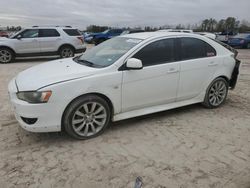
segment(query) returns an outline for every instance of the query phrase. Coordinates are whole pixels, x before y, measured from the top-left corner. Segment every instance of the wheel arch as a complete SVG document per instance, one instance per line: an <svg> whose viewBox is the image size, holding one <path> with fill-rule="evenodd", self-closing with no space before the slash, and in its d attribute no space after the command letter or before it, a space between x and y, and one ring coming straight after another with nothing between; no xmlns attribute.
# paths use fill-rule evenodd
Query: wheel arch
<svg viewBox="0 0 250 188"><path fill-rule="evenodd" d="M230 83L230 79L226 76L225 75L221 75L221 76L216 77L214 80L218 78L222 78L226 80L228 84Z"/></svg>
<svg viewBox="0 0 250 188"><path fill-rule="evenodd" d="M63 123L63 118L66 112L66 111L70 105L71 104L76 100L81 97L87 96L90 95L95 95L103 99L107 102L110 109L111 119L111 121L114 114L114 106L112 102L109 97L108 97L105 95L101 93L93 92L90 93L87 93L74 98L74 99L71 100L67 105L63 111L63 113L61 117L61 126L61 130L64 130L64 127L62 125L63 125L62 121Z"/></svg>
<svg viewBox="0 0 250 188"><path fill-rule="evenodd" d="M6 48L12 51L15 56L16 54L16 53L14 49L8 46L4 45L0 45L0 48Z"/></svg>
<svg viewBox="0 0 250 188"><path fill-rule="evenodd" d="M75 47L71 44L67 43L65 44L61 44L63 45L59 46L58 51L59 54L60 52L60 50L64 47L70 47L75 51L76 51Z"/></svg>

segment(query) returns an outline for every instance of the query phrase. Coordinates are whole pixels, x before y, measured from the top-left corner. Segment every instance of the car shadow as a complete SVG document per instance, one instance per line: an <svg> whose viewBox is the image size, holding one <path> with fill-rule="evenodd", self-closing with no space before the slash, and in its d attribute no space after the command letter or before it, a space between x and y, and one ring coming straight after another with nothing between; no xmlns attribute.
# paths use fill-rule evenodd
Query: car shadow
<svg viewBox="0 0 250 188"><path fill-rule="evenodd" d="M117 129L125 129L131 126L138 125L138 123L147 122L153 119L157 121L158 120L162 120L160 119L164 118L181 115L188 113L191 113L198 110L206 110L205 108L200 105L202 104L193 104L191 105L190 105L173 109L163 111L150 114L136 117L123 120L111 123L110 129L113 131L114 131Z"/></svg>
<svg viewBox="0 0 250 188"><path fill-rule="evenodd" d="M101 139L102 136L107 136L113 132L119 131L119 132L134 126L144 126L143 122L147 122L152 120L152 119L157 121L163 119L161 118L166 118L185 114L186 113L190 113L194 112L198 110L207 110L204 108L199 104L194 104L192 105L186 106L174 109L164 111L142 116L132 118L115 122L112 122L106 131L101 135L94 139ZM77 140L71 137L64 131L64 130L60 132L42 133L35 133L27 132L25 131L29 138L35 142L37 141L39 142L44 142L42 141L54 143L54 141L59 142L73 142L79 141ZM92 139L91 139L87 141L89 141L94 140Z"/></svg>

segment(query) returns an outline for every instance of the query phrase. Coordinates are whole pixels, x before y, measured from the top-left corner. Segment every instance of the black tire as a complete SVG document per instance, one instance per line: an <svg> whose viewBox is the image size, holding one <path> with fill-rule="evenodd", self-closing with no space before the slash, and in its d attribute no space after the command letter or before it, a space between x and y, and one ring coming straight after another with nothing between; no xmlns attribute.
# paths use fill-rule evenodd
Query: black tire
<svg viewBox="0 0 250 188"><path fill-rule="evenodd" d="M7 64L12 62L13 60L14 62L15 57L14 53L11 49L3 47L1 47L0 50L0 63L3 64Z"/></svg>
<svg viewBox="0 0 250 188"><path fill-rule="evenodd" d="M74 57L75 51L71 46L62 46L59 50L59 54L61 58L63 58Z"/></svg>
<svg viewBox="0 0 250 188"><path fill-rule="evenodd" d="M216 108L222 105L225 101L228 93L228 89L229 85L227 81L227 80L223 79L225 78L220 77L218 78L217 78L211 83L207 89L206 94L204 100L202 104L207 108ZM214 89L216 88L216 84L219 85L221 84L222 85L218 87L222 89ZM216 102L217 101L219 102Z"/></svg>
<svg viewBox="0 0 250 188"><path fill-rule="evenodd" d="M70 104L65 111L62 120L62 125L67 133L71 136L77 139L83 140L93 138L101 134L102 134L109 124L111 116L111 111L107 101L100 97L96 95L85 95L87 96L83 96L76 99L72 102ZM94 108L93 112L97 111L102 105L103 109L103 110L98 113L94 114L95 113L91 114L96 117L95 118L91 117L95 120L89 120L90 114L87 114L85 110L85 106L83 105L87 105L88 110L92 110L92 108L91 104L93 104L96 103L95 110ZM102 113L106 115L105 123L104 121L102 121L103 125L101 127L100 125L95 123L96 118L100 115L101 112L107 112L106 113ZM73 124L73 121L80 121L83 119L82 123L76 124L78 123ZM94 126L96 131L97 132L93 131L92 126ZM75 130L77 129L82 126L83 126L79 131ZM85 130L88 128L86 136L85 134ZM96 122L100 123L101 119ZM81 116L79 116L78 118L79 111Z"/></svg>

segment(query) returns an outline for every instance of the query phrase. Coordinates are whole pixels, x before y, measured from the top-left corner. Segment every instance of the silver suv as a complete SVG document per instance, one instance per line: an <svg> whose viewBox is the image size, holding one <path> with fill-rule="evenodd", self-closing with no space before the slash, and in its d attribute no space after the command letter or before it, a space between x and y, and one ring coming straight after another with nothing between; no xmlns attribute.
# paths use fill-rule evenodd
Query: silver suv
<svg viewBox="0 0 250 188"><path fill-rule="evenodd" d="M75 53L80 53L85 51L86 47L84 44L83 36L81 34L78 30L70 27L43 27L33 26L33 27L22 30L9 38L0 38L0 63L8 63L14 61L15 57L45 56L52 55L60 55L61 58L73 57Z"/></svg>

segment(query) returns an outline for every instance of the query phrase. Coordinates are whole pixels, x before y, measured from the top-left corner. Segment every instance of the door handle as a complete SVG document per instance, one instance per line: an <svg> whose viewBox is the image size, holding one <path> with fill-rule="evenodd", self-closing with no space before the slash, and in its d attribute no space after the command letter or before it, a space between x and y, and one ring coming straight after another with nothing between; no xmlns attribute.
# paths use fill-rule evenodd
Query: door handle
<svg viewBox="0 0 250 188"><path fill-rule="evenodd" d="M210 66L217 66L219 64L215 62L211 62L207 65Z"/></svg>
<svg viewBox="0 0 250 188"><path fill-rule="evenodd" d="M169 73L175 73L179 72L179 70L175 68L171 68L166 72Z"/></svg>

